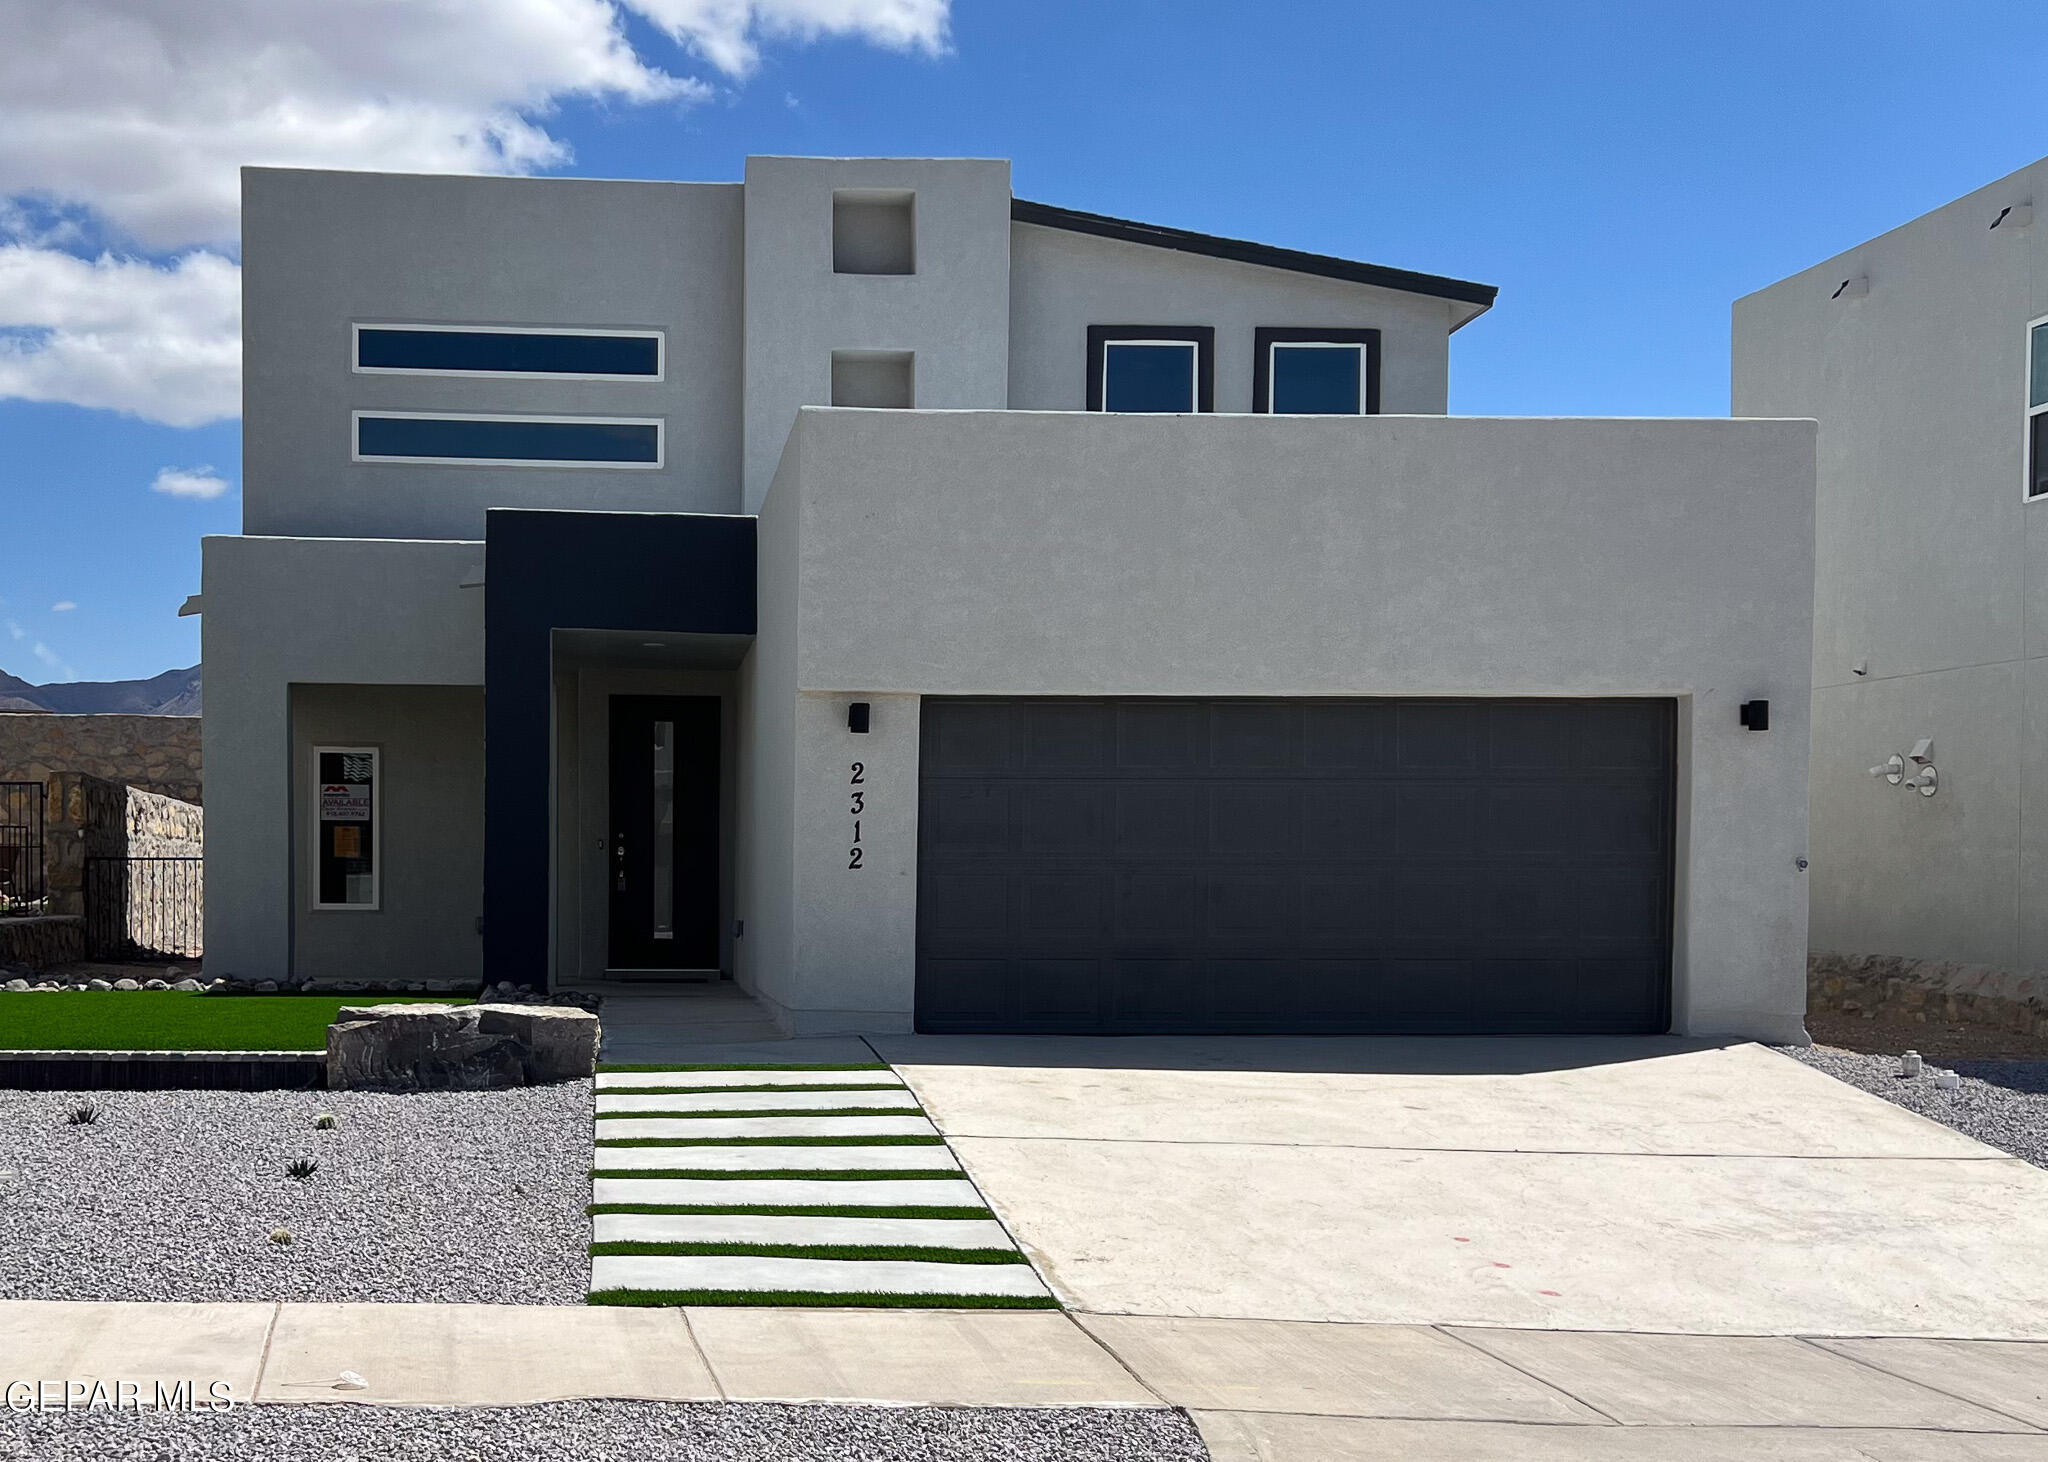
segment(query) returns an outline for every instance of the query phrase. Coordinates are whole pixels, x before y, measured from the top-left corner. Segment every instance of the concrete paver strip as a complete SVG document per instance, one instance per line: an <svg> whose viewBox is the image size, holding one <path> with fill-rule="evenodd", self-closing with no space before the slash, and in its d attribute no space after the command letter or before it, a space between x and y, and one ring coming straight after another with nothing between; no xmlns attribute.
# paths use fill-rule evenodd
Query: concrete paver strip
<svg viewBox="0 0 2048 1462"><path fill-rule="evenodd" d="M1431 1328L1134 1316L1079 1315L1075 1318L1166 1401L1194 1409L1607 1424L1607 1418L1554 1389Z"/></svg>
<svg viewBox="0 0 2048 1462"><path fill-rule="evenodd" d="M2013 1255L2048 1253L2048 1174L2021 1162L1638 1157L1346 1150L1341 1161L1317 1147L957 1139L952 1143L971 1177L1065 1302L1085 1312L1727 1334L1902 1334L2048 1339L2048 1265L2013 1262Z"/></svg>
<svg viewBox="0 0 2048 1462"><path fill-rule="evenodd" d="M611 1171L629 1170L812 1171L915 1171L958 1170L959 1164L948 1148L938 1145L863 1147L835 1146L724 1146L701 1144L653 1147L597 1147L592 1168Z"/></svg>
<svg viewBox="0 0 2048 1462"><path fill-rule="evenodd" d="M1884 1429L1849 1430L1759 1427L1595 1427L1449 1421L1421 1421L1198 1411L1193 1415L1215 1462L1565 1462L1871 1462L2041 1462L2045 1455L2041 1437Z"/></svg>
<svg viewBox="0 0 2048 1462"><path fill-rule="evenodd" d="M897 1066L947 1135L1064 1138L1156 1142L1240 1142L1444 1150L1689 1154L1996 1158L1994 1150L1755 1044L1712 1047L1661 1038L1395 1039L940 1037L876 1037L875 1048Z"/></svg>
<svg viewBox="0 0 2048 1462"><path fill-rule="evenodd" d="M972 1183L962 1180L889 1179L885 1180L785 1179L692 1179L598 1178L593 1181L594 1201L599 1204L659 1204L718 1207L725 1210L756 1206L917 1207L982 1207L982 1199Z"/></svg>
<svg viewBox="0 0 2048 1462"><path fill-rule="evenodd" d="M135 1383L143 1400L153 1402L159 1382L172 1389L189 1381L197 1404L208 1403L213 1382L228 1382L228 1395L239 1404L254 1400L264 1349L278 1307L271 1303L157 1303L14 1300L0 1303L0 1383Z"/></svg>
<svg viewBox="0 0 2048 1462"><path fill-rule="evenodd" d="M1826 1339L1814 1343L1884 1371L1955 1395L2037 1426L2048 1428L2048 1343L1979 1340L1913 1339Z"/></svg>
<svg viewBox="0 0 2048 1462"><path fill-rule="evenodd" d="M560 1399L606 1398L684 1401L717 1400L719 1391L677 1310L552 1306L521 1307L419 1304L295 1304L282 1307L258 1399L274 1402L365 1402L413 1405L520 1405ZM354 1371L369 1383L365 1390L336 1389L342 1370Z"/></svg>
<svg viewBox="0 0 2048 1462"><path fill-rule="evenodd" d="M725 1393L733 1400L804 1401L986 1406L1147 1406L1159 1400L1067 1317L1054 1312L892 1311L691 1308L685 1313Z"/></svg>
<svg viewBox="0 0 2048 1462"><path fill-rule="evenodd" d="M1777 1425L1799 1427L1879 1427L2000 1432L2029 1431L2023 1423L1790 1338L1488 1330L1454 1331L1475 1346L1578 1398L1628 1426Z"/></svg>
<svg viewBox="0 0 2048 1462"><path fill-rule="evenodd" d="M597 1255L591 1259L593 1294L609 1290L640 1290L677 1293L712 1291L784 1292L793 1294L994 1295L1017 1298L1041 1298L1047 1291L1028 1263L989 1264L911 1261L812 1259L751 1256Z"/></svg>
<svg viewBox="0 0 2048 1462"><path fill-rule="evenodd" d="M764 1086L796 1088L895 1085L902 1079L888 1069L819 1071L813 1070L746 1069L742 1070L686 1070L599 1072L595 1079L598 1092L628 1091L638 1088L710 1087L733 1088Z"/></svg>
<svg viewBox="0 0 2048 1462"><path fill-rule="evenodd" d="M1011 1239L998 1222L987 1220L868 1218L732 1214L599 1214L592 1218L595 1242L684 1243L742 1243L758 1245L842 1245L1012 1249Z"/></svg>
<svg viewBox="0 0 2048 1462"><path fill-rule="evenodd" d="M668 1118L611 1117L598 1124L596 1135L599 1139L656 1139L680 1142L709 1142L752 1137L828 1137L937 1136L937 1130L925 1116L864 1116L835 1118L818 1117Z"/></svg>
<svg viewBox="0 0 2048 1462"><path fill-rule="evenodd" d="M906 1089L879 1091L849 1090L818 1090L806 1088L772 1092L731 1091L675 1094L632 1092L598 1092L595 1098L597 1114L720 1111L773 1113L794 1108L802 1110L856 1108L900 1112L914 1110L915 1104Z"/></svg>

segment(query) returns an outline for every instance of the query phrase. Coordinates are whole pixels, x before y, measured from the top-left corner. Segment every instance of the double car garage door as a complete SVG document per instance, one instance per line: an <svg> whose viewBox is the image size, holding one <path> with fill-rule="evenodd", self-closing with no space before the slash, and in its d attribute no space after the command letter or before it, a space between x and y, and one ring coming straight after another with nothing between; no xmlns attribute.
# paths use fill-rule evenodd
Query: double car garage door
<svg viewBox="0 0 2048 1462"><path fill-rule="evenodd" d="M1644 1032L1667 1029L1673 869L1674 704L1668 700L1226 699L928 699L923 703L916 1022L922 1031L1115 1033Z"/></svg>

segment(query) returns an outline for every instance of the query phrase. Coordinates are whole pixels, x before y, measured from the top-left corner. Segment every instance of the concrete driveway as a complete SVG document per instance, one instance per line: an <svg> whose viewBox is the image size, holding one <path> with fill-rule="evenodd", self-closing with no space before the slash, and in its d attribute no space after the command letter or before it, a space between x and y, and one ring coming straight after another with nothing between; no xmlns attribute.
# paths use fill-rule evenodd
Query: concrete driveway
<svg viewBox="0 0 2048 1462"><path fill-rule="evenodd" d="M1071 1309L1098 1314L1728 1335L2048 1337L2048 1174L1756 1045L1712 1046L1666 1039L1307 1040L904 1037L873 1042L902 1072L993 1205Z"/></svg>

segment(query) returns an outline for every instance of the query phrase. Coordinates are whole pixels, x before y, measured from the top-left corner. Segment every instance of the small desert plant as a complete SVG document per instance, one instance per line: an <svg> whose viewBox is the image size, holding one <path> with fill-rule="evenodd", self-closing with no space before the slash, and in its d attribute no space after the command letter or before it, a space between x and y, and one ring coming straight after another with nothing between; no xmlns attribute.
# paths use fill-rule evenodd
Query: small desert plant
<svg viewBox="0 0 2048 1462"><path fill-rule="evenodd" d="M91 1126L98 1122L101 1110L97 1104L89 1100L71 1108L67 1115L67 1122L74 1126Z"/></svg>
<svg viewBox="0 0 2048 1462"><path fill-rule="evenodd" d="M281 1246L291 1244L293 1237L289 1229L278 1226L270 1232L269 1239L273 1244Z"/></svg>
<svg viewBox="0 0 2048 1462"><path fill-rule="evenodd" d="M317 1130L332 1130L338 1127L338 1120L332 1113L323 1113L318 1115L313 1119L312 1126Z"/></svg>
<svg viewBox="0 0 2048 1462"><path fill-rule="evenodd" d="M309 1180L318 1170L318 1160L307 1158L295 1159L287 1165L286 1171L289 1176L300 1181Z"/></svg>

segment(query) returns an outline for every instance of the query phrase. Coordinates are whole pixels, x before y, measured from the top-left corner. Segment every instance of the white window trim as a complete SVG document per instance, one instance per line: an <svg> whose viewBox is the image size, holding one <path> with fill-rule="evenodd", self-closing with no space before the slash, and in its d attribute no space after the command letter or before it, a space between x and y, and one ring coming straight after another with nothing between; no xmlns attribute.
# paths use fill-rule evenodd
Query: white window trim
<svg viewBox="0 0 2048 1462"><path fill-rule="evenodd" d="M2033 387L2034 333L2036 329L2048 325L2048 314L2029 321L2024 337L2024 354L2021 375L2021 396L2024 412L2022 450L2022 503L2048 502L2048 493L2033 494L2033 418L2048 413L2048 403L2038 406L2032 405Z"/></svg>
<svg viewBox="0 0 2048 1462"><path fill-rule="evenodd" d="M1276 412L1274 405L1274 394L1277 383L1277 359L1279 351L1311 349L1351 351L1359 357L1358 392L1354 414L1366 415L1367 375L1369 363L1364 342L1298 340L1294 341L1269 341L1266 377L1266 399L1263 404L1266 414L1300 414ZM1339 413L1313 413L1319 415L1343 414Z"/></svg>
<svg viewBox="0 0 2048 1462"><path fill-rule="evenodd" d="M1106 414L1161 415L1186 414L1200 414L1201 378L1200 343L1194 340L1182 339L1119 338L1103 340L1102 345L1100 411ZM1189 404L1185 412L1113 412L1108 405L1110 392L1109 369L1110 350L1122 347L1171 347L1186 350L1189 361Z"/></svg>
<svg viewBox="0 0 2048 1462"><path fill-rule="evenodd" d="M380 912L384 865L382 850L383 821L381 812L382 778L381 745L316 745L311 750L309 782L310 807L308 832L309 908L315 912ZM320 760L326 754L369 755L373 758L371 814L371 849L373 897L369 903L325 903L320 900L320 822L319 818Z"/></svg>
<svg viewBox="0 0 2048 1462"><path fill-rule="evenodd" d="M363 410L350 412L349 450L351 463L416 465L478 469L525 467L576 471L599 470L658 471L665 467L666 441L665 418L590 416L564 416L517 413L471 413L452 411ZM364 417L429 420L653 426L656 430L656 459L651 462L624 462L575 459L518 459L379 455L365 455L358 450L360 438L359 423Z"/></svg>
<svg viewBox="0 0 2048 1462"><path fill-rule="evenodd" d="M598 381L628 383L660 384L666 381L666 331L643 329L476 324L427 324L408 322L359 321L351 323L349 355L351 371L358 374L481 379ZM651 375L604 373L539 372L360 366L360 334L364 329L407 331L421 333L494 333L518 335L552 335L654 340L657 345L657 370Z"/></svg>

